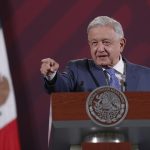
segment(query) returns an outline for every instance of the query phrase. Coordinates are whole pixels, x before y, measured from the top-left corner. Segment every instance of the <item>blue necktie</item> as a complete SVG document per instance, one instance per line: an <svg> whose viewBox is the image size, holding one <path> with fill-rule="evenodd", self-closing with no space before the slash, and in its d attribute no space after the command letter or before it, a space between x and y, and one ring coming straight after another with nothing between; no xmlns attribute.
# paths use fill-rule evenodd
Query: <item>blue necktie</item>
<svg viewBox="0 0 150 150"><path fill-rule="evenodd" d="M111 68L107 69L106 68L106 72L110 75L110 86L111 86L117 89L117 90L121 90L121 86L120 86L118 78L115 76L115 69Z"/></svg>

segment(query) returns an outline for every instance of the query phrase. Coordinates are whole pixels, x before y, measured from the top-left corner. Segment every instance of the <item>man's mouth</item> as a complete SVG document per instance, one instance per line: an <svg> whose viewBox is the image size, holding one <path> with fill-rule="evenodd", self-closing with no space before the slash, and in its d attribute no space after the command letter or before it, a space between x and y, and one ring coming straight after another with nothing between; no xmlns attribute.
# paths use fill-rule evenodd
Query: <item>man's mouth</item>
<svg viewBox="0 0 150 150"><path fill-rule="evenodd" d="M109 55L100 55L96 57L100 58L109 57L107 56Z"/></svg>

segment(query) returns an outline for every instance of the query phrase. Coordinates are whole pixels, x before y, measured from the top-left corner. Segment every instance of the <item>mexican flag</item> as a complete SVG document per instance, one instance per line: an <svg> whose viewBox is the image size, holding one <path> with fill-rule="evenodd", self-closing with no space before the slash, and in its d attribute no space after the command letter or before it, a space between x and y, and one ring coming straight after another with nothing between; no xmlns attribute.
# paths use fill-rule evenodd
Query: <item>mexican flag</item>
<svg viewBox="0 0 150 150"><path fill-rule="evenodd" d="M17 115L16 110L15 97L13 88L12 81L10 73L9 66L5 44L2 28L0 26L0 150L20 150L19 138L18 134L17 123Z"/></svg>

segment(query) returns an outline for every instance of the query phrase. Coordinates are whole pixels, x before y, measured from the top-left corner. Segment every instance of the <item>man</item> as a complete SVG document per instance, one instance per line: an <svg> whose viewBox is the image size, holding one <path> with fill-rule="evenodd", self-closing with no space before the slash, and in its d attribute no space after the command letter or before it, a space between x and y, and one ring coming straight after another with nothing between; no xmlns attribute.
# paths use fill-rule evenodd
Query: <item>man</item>
<svg viewBox="0 0 150 150"><path fill-rule="evenodd" d="M59 65L56 61L50 58L43 59L40 71L44 75L45 87L49 93L57 91L57 92L66 91L91 91L98 87L107 85L114 86L116 89L115 85L117 82L119 90L123 91L127 90L128 91L150 91L150 68L149 68L128 62L125 58L122 57L122 53L126 42L121 24L115 20L109 17L104 16L97 17L89 23L87 30L88 37L88 41L90 48L92 59L82 59L70 61L67 66L65 71L61 73L58 71ZM113 79L111 73L107 70L113 70L115 79ZM110 83L114 80L116 83Z"/></svg>

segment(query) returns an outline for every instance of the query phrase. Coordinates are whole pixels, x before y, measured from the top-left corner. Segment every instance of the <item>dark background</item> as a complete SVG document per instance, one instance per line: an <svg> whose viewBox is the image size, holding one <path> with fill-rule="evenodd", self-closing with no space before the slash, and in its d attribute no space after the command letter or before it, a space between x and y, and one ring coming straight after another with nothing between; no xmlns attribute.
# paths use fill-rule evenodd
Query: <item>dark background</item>
<svg viewBox="0 0 150 150"><path fill-rule="evenodd" d="M150 0L112 0L114 1L106 0L0 0L0 16L6 42L10 66L15 92L18 109L18 116L19 128L22 150L47 150L48 140L49 106L50 96L46 94L43 87L42 78L39 70L41 65L40 61L44 58L49 57L56 59L60 64L62 70L66 63L71 59L90 57L87 41L86 29L89 22L95 17L101 15L107 15L120 21L124 29L126 40L127 38L127 44L124 51L124 55L129 61L150 67L150 28Z"/></svg>

